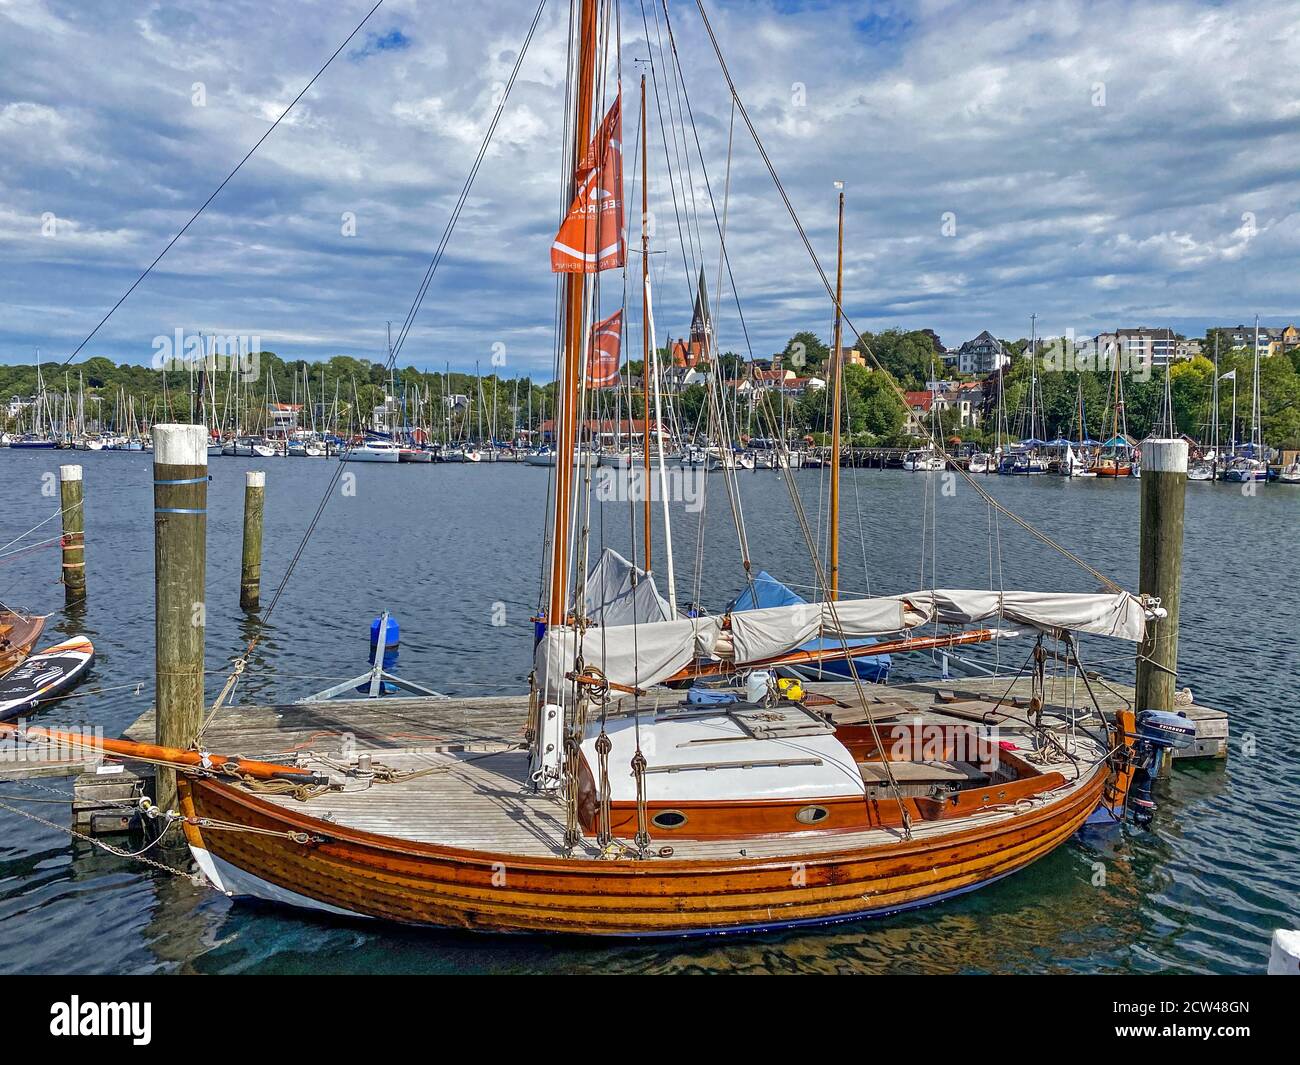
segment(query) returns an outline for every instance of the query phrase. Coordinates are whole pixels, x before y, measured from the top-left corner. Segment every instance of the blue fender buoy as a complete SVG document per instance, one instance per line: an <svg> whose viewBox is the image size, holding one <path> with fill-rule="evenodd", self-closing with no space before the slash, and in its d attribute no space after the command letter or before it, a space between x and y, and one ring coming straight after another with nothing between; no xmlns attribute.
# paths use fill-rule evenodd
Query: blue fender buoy
<svg viewBox="0 0 1300 1065"><path fill-rule="evenodd" d="M382 654L382 668L389 673L394 672L399 656L400 634L400 626L396 618L390 615L388 619L385 645ZM374 618L370 627L368 660L371 666L375 665L383 615ZM389 682L383 681L380 689L382 694L395 694L398 689ZM357 690L364 693L369 691L369 684L360 686Z"/></svg>

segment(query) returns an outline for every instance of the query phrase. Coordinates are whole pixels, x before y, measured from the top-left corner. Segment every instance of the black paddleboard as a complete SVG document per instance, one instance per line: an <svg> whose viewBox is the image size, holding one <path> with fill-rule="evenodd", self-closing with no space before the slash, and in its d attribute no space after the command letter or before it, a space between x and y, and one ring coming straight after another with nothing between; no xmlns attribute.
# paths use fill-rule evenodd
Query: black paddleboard
<svg viewBox="0 0 1300 1065"><path fill-rule="evenodd" d="M36 709L41 705L64 696L76 686L90 669L94 658L94 650L90 640L79 635L29 657L0 680L0 721L9 720Z"/></svg>

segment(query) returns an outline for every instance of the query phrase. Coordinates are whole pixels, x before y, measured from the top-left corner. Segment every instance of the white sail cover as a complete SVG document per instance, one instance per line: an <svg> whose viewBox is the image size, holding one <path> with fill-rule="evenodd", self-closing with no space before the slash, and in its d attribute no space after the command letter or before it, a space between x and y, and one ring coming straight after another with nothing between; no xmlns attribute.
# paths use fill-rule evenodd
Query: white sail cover
<svg viewBox="0 0 1300 1065"><path fill-rule="evenodd" d="M534 658L538 684L548 701L558 701L580 648L584 666L599 668L610 682L626 686L650 687L701 659L727 658L739 666L779 658L818 638L857 642L866 638L898 634L932 623L959 626L1000 618L1048 631L1072 630L1140 642L1145 636L1146 612L1140 601L1129 593L1065 593L971 590L935 590L899 596L792 605L732 612L729 632L723 633L721 618L712 617L589 627L580 635L574 627L551 627L538 645Z"/></svg>
<svg viewBox="0 0 1300 1065"><path fill-rule="evenodd" d="M711 658L721 625L719 618L695 618L631 625L612 625L588 628L582 633L570 626L549 628L535 650L534 663L538 688L548 702L557 702L565 687L565 674L572 671L580 648L584 667L600 669L608 680L616 684L645 688L658 683L699 659Z"/></svg>
<svg viewBox="0 0 1300 1065"><path fill-rule="evenodd" d="M614 550L606 548L592 569L587 579L584 600L584 616L595 624L609 626L668 621L672 616L669 604L658 591L652 575L634 565Z"/></svg>
<svg viewBox="0 0 1300 1065"><path fill-rule="evenodd" d="M735 660L739 663L761 661L785 654L816 638L841 636L852 641L902 632L910 626L924 623L930 616L907 612L902 598L887 597L782 606L732 612L731 631Z"/></svg>
<svg viewBox="0 0 1300 1065"><path fill-rule="evenodd" d="M1102 593L1073 593L978 590L937 590L911 594L905 597L918 610L932 615L941 624L964 625L1000 617L1046 630L1072 630L1140 642L1145 636L1146 611L1139 600L1128 592Z"/></svg>

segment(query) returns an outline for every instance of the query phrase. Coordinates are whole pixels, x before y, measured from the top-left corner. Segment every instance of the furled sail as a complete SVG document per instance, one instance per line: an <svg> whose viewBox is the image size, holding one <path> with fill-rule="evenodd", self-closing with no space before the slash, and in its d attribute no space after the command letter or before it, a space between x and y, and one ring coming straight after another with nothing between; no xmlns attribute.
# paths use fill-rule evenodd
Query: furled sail
<svg viewBox="0 0 1300 1065"><path fill-rule="evenodd" d="M619 268L624 265L626 248L623 221L623 187L620 95L611 106L578 166L574 199L552 245L551 256L552 271L563 273L588 273Z"/></svg>
<svg viewBox="0 0 1300 1065"><path fill-rule="evenodd" d="M930 623L958 626L999 618L1047 631L1072 630L1140 642L1145 636L1146 611L1140 600L1128 593L1054 593L1021 591L937 590L900 596L843 600L833 603L796 604L731 613L726 630L721 617L710 617L588 627L582 633L569 626L550 628L536 649L535 660L538 682L549 699L556 699L580 651L584 665L601 670L609 682L646 689L699 660L727 659L738 666L769 661L797 650L813 638L850 641L907 632Z"/></svg>
<svg viewBox="0 0 1300 1065"><path fill-rule="evenodd" d="M816 638L843 638L851 642L866 638L898 633L928 620L928 616L909 610L903 599L890 597L782 606L735 612L731 615L731 637L735 661L739 663L761 661L785 654Z"/></svg>
<svg viewBox="0 0 1300 1065"><path fill-rule="evenodd" d="M559 702L565 687L565 675L572 671L579 652L586 667L599 669L609 681L623 686L649 687L671 676L697 660L711 658L722 625L719 617L681 619L651 623L592 627L582 631L570 626L550 626L535 650L534 663L537 685L547 702Z"/></svg>
<svg viewBox="0 0 1300 1065"><path fill-rule="evenodd" d="M940 624L963 625L999 617L1046 630L1072 630L1140 642L1145 636L1146 611L1140 600L1128 592L1076 593L976 590L938 590L911 594L905 597L917 610L935 615Z"/></svg>

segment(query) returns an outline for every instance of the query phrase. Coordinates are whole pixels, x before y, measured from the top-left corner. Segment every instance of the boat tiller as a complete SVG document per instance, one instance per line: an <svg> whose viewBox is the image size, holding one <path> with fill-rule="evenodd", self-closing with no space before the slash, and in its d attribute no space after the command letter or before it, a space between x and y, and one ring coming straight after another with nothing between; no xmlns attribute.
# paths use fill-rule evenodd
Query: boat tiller
<svg viewBox="0 0 1300 1065"><path fill-rule="evenodd" d="M1184 713L1148 709L1138 713L1136 717L1137 742L1135 746L1138 769L1134 781L1131 799L1136 822L1148 825L1157 806L1152 796L1152 784L1160 776L1165 760L1173 750L1187 748L1195 744L1196 726Z"/></svg>

